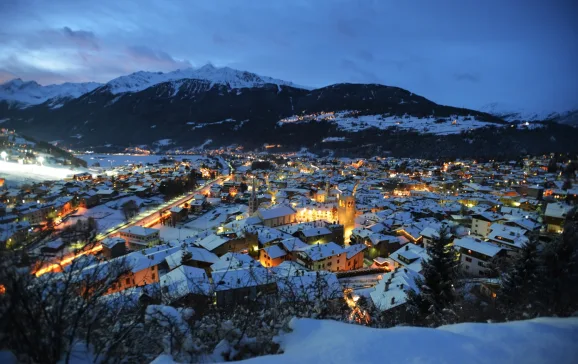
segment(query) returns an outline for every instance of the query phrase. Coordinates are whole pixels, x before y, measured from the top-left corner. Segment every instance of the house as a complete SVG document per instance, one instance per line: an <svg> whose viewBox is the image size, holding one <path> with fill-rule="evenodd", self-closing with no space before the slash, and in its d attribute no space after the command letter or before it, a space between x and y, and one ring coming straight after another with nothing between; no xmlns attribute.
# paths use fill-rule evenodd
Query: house
<svg viewBox="0 0 578 364"><path fill-rule="evenodd" d="M181 249L166 257L165 259L170 270L172 270L182 265L199 268L209 271L211 266L219 261L219 258L214 254L203 248L193 247L185 244Z"/></svg>
<svg viewBox="0 0 578 364"><path fill-rule="evenodd" d="M318 244L309 246L298 252L296 262L312 270L324 270L333 272L346 270L347 258L346 250L335 243L331 242L326 244Z"/></svg>
<svg viewBox="0 0 578 364"><path fill-rule="evenodd" d="M332 241L333 234L328 228L324 227L313 227L299 231L298 236L300 239L310 245L319 243L324 244Z"/></svg>
<svg viewBox="0 0 578 364"><path fill-rule="evenodd" d="M217 271L212 273L212 277L216 298L217 307L233 309L236 305L247 303L259 297L277 292L277 284L274 275L268 270L262 267L250 267L252 268L230 269Z"/></svg>
<svg viewBox="0 0 578 364"><path fill-rule="evenodd" d="M369 235L369 239L364 244L370 248L366 252L366 254L369 259L373 259L377 257L388 257L393 252L397 250L403 245L409 243L408 239L403 236L398 236L386 235L379 233L374 233Z"/></svg>
<svg viewBox="0 0 578 364"><path fill-rule="evenodd" d="M299 269L286 269L286 264L296 264L291 262L284 262L284 263L272 269L275 273L279 295L282 301L301 302L304 304L308 304L317 300L321 300L325 302L337 301L340 302L343 296L343 290L335 273L320 271L312 272Z"/></svg>
<svg viewBox="0 0 578 364"><path fill-rule="evenodd" d="M505 255L506 251L503 247L471 237L465 237L454 240L454 248L460 253L460 264L463 271L467 274L476 277L487 277L490 273L488 270L488 264L493 258L499 255Z"/></svg>
<svg viewBox="0 0 578 364"><path fill-rule="evenodd" d="M522 248L530 239L526 236L527 230L518 227L512 226L497 223L491 225L490 229L491 229L488 235L488 241L493 243L499 246L504 247L514 252Z"/></svg>
<svg viewBox="0 0 578 364"><path fill-rule="evenodd" d="M12 222L5 224L0 224L0 247L10 248L19 245L28 239L31 226L29 222L25 221L19 222Z"/></svg>
<svg viewBox="0 0 578 364"><path fill-rule="evenodd" d="M270 245L270 246L263 248L259 250L259 260L264 267L273 267L277 266L286 260L289 254L279 245Z"/></svg>
<svg viewBox="0 0 578 364"><path fill-rule="evenodd" d="M472 217L471 233L485 238L489 233L491 224L503 220L503 216L499 214L495 213L487 212L482 212L484 213L474 214L470 217Z"/></svg>
<svg viewBox="0 0 578 364"><path fill-rule="evenodd" d="M72 176L73 180L78 181L92 180L92 174L88 173L89 172L85 172L83 173L75 174Z"/></svg>
<svg viewBox="0 0 578 364"><path fill-rule="evenodd" d="M259 208L257 211L257 216L262 220L262 224L267 227L273 227L295 223L296 221L297 212L290 206L281 204L268 209Z"/></svg>
<svg viewBox="0 0 578 364"><path fill-rule="evenodd" d="M395 268L407 268L411 270L416 272L421 273L422 269L422 262L428 257L426 249L422 247L412 243L407 244L390 255L389 258L393 260Z"/></svg>
<svg viewBox="0 0 578 364"><path fill-rule="evenodd" d="M559 202L554 203L550 203L548 204L544 213L544 221L547 225L547 232L560 233L563 231L563 226L567 215L572 208L572 206Z"/></svg>
<svg viewBox="0 0 578 364"><path fill-rule="evenodd" d="M88 191L83 193L82 193L78 196L79 198L79 205L80 207L89 208L96 206L100 203L100 196L94 191Z"/></svg>
<svg viewBox="0 0 578 364"><path fill-rule="evenodd" d="M142 249L148 247L156 245L160 243L160 232L158 229L148 228L140 226L132 226L119 231L119 236L124 239L128 248L134 250Z"/></svg>
<svg viewBox="0 0 578 364"><path fill-rule="evenodd" d="M163 303L177 306L192 307L198 310L207 307L210 303L213 292L213 287L205 269L181 265L161 277L160 282Z"/></svg>
<svg viewBox="0 0 578 364"><path fill-rule="evenodd" d="M57 238L57 239L51 241L44 244L40 249L41 253L47 255L56 255L57 253L62 251L66 245L62 240L61 238Z"/></svg>
<svg viewBox="0 0 578 364"><path fill-rule="evenodd" d="M249 249L250 246L257 246L257 236L254 234L245 233L244 236L238 236L234 234L230 237L226 235L219 235L213 233L193 243L197 246L201 247L219 256L221 256L229 252L240 252Z"/></svg>
<svg viewBox="0 0 578 364"><path fill-rule="evenodd" d="M187 217L188 211L188 209L182 207L176 206L174 206L169 210L171 215L171 221L173 226L180 222Z"/></svg>
<svg viewBox="0 0 578 364"><path fill-rule="evenodd" d="M408 268L397 268L393 271L383 274L382 278L370 293L371 300L376 308L381 311L388 311L398 309L400 314L406 311L398 308L402 307L407 301L407 296L409 291L412 290L419 294L421 288L416 284L416 280L423 279L422 275Z"/></svg>
<svg viewBox="0 0 578 364"><path fill-rule="evenodd" d="M344 270L353 270L363 268L364 260L364 252L367 248L367 246L363 244L359 244L355 245L352 245L346 248L346 264Z"/></svg>
<svg viewBox="0 0 578 364"><path fill-rule="evenodd" d="M259 261L255 260L250 256L246 254L236 253L227 253L220 257L217 262L213 263L210 267L211 271L219 271L233 269L249 268L258 267L262 267Z"/></svg>
<svg viewBox="0 0 578 364"><path fill-rule="evenodd" d="M110 237L102 240L101 242L103 255L109 259L116 258L126 254L126 242L123 238L117 237Z"/></svg>

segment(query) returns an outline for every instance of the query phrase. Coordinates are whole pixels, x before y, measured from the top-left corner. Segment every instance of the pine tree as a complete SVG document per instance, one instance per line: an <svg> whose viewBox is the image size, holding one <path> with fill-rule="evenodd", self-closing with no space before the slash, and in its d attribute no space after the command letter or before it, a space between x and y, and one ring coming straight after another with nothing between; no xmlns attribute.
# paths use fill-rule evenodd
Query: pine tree
<svg viewBox="0 0 578 364"><path fill-rule="evenodd" d="M578 293L576 289L578 285L578 214L574 208L568 215L562 236L552 242L546 246L543 252L544 272L544 278L542 284L544 305L547 309L546 313L561 316L567 316L578 310Z"/></svg>
<svg viewBox="0 0 578 364"><path fill-rule="evenodd" d="M453 247L449 245L450 241L449 229L445 226L439 230L439 237L433 240L432 244L428 247L427 251L429 258L422 262L423 280L419 279L416 282L420 289L420 293L412 292L408 295L408 310L415 315L416 323L424 323L430 326L436 326L454 321L452 317L455 317L454 306L456 299L455 289L454 287L457 282L458 264L457 254Z"/></svg>
<svg viewBox="0 0 578 364"><path fill-rule="evenodd" d="M509 271L505 273L502 279L502 287L498 297L500 306L504 314L507 319L514 319L529 318L537 316L540 311L540 304L539 297L541 285L542 261L538 249L538 244L537 240L533 239L526 243L522 248Z"/></svg>

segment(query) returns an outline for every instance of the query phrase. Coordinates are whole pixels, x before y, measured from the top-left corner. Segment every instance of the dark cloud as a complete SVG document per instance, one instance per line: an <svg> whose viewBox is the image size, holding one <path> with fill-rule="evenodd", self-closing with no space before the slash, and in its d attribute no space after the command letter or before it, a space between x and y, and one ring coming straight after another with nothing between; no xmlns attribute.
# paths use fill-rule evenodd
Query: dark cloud
<svg viewBox="0 0 578 364"><path fill-rule="evenodd" d="M75 31L70 28L66 26L62 30L62 34L69 39L74 42L78 45L82 47L89 47L95 49L100 49L95 35L93 32L82 30L77 30Z"/></svg>
<svg viewBox="0 0 578 364"><path fill-rule="evenodd" d="M137 70L167 71L192 65L199 66L210 59L216 66L229 66L311 86L322 86L339 82L382 82L407 89L441 103L475 108L490 102L504 102L522 107L555 108L575 107L578 102L578 40L578 24L574 18L576 7L572 3L543 0L511 1L496 0L472 1L438 0L392 1L372 0L214 1L190 0L157 1L151 0L102 0L89 2L61 0L8 0L0 4L0 69L23 78L33 78L42 83L74 79L104 81Z"/></svg>

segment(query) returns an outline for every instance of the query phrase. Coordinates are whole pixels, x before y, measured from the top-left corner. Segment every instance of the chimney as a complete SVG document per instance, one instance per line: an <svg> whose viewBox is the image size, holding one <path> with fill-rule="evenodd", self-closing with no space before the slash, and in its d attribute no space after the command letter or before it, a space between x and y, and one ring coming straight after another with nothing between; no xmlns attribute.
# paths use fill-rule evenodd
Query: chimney
<svg viewBox="0 0 578 364"><path fill-rule="evenodd" d="M392 306L395 302L395 297L392 297L391 300L391 301Z"/></svg>
<svg viewBox="0 0 578 364"><path fill-rule="evenodd" d="M384 291L388 291L390 283L388 281L385 286L385 287Z"/></svg>
<svg viewBox="0 0 578 364"><path fill-rule="evenodd" d="M406 245L405 248L406 251L410 250L409 249L409 245Z"/></svg>
<svg viewBox="0 0 578 364"><path fill-rule="evenodd" d="M403 289L404 288L404 284L402 284L404 283L400 284L400 289Z"/></svg>

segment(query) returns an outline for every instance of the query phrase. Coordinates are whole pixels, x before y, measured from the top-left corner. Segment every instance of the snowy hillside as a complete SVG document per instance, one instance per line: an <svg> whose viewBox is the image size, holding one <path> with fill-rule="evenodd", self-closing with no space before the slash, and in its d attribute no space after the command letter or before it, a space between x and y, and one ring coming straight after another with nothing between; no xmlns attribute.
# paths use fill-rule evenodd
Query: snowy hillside
<svg viewBox="0 0 578 364"><path fill-rule="evenodd" d="M500 127L505 127L507 125L476 120L473 116L453 116L449 118L442 118L431 116L422 118L410 115L396 116L372 115L359 115L359 111L340 111L338 112L324 112L306 115L292 116L281 120L276 124L281 127L288 124L297 123L303 123L325 121L336 124L340 130L350 132L358 132L370 128L377 128L382 130L392 128L411 130L423 133L428 133L440 135L458 134L465 131L491 126ZM534 127L530 125L523 125L520 127Z"/></svg>
<svg viewBox="0 0 578 364"><path fill-rule="evenodd" d="M283 86L290 86L298 88L304 88L290 82L257 75L249 72L236 70L228 67L218 68L208 64L204 66L196 69L192 68L165 73L159 72L147 72L141 71L129 75L116 78L106 84L109 90L114 94L129 92L138 92L160 83L185 79L196 79L209 81L213 84L223 84L228 85L232 88L243 88L258 87L268 83Z"/></svg>
<svg viewBox="0 0 578 364"><path fill-rule="evenodd" d="M56 84L44 86L40 85L34 81L29 81L25 82L20 79L15 79L0 85L0 100L5 100L14 101L25 104L40 104L51 99L72 98L76 98L101 86L101 84L93 82L81 83L70 83Z"/></svg>
<svg viewBox="0 0 578 364"><path fill-rule="evenodd" d="M499 117L509 122L518 121L541 121L555 119L557 119L570 111L564 111L562 112L550 110L526 109L503 103L494 102L481 107L480 111L488 113Z"/></svg>
<svg viewBox="0 0 578 364"><path fill-rule="evenodd" d="M292 332L280 337L278 341L284 354L264 356L242 361L242 363L332 363L336 364L365 363L482 364L522 363L531 364L573 364L578 356L578 347L574 344L578 333L578 318L540 318L533 320L494 324L468 323L443 326L436 329L412 327L399 327L387 329L378 329L326 320L302 319L293 319L290 324ZM169 355L161 355L151 363L158 364L176 364Z"/></svg>
<svg viewBox="0 0 578 364"><path fill-rule="evenodd" d="M370 363L381 362L404 363L444 363L448 364L487 363L547 363L566 364L575 363L578 352L574 339L578 333L578 318L561 319L555 318L545 318L526 321L496 324L481 324L469 323L445 326L435 329L408 327L401 327L389 329L375 329L331 321L305 319L293 320L291 324L293 332L281 338L281 346L285 353L281 355L261 357L245 361L252 363Z"/></svg>

